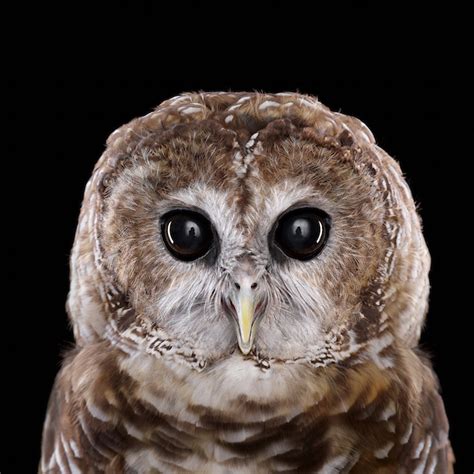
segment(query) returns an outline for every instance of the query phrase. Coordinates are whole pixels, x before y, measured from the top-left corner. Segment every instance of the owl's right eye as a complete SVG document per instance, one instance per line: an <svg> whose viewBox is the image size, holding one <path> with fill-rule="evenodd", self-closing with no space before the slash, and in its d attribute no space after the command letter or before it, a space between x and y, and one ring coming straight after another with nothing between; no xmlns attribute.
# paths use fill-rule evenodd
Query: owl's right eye
<svg viewBox="0 0 474 474"><path fill-rule="evenodd" d="M184 261L190 261L195 260L205 255L212 248L214 237L211 224L208 219L198 212L187 210L180 210L178 211L172 211L163 216L161 228L163 241L171 254L177 258Z"/></svg>

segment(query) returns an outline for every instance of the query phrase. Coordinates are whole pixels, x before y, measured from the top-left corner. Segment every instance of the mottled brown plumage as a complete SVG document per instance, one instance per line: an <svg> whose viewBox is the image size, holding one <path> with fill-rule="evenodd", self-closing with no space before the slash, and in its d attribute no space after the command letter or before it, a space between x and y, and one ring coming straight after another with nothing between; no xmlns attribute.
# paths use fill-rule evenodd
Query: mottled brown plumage
<svg viewBox="0 0 474 474"><path fill-rule="evenodd" d="M88 184L71 259L71 285L68 307L77 345L64 362L53 390L44 429L40 472L203 472L440 473L453 472L447 421L431 364L416 347L427 308L429 258L413 200L396 162L376 145L370 132L359 120L329 111L314 98L297 94L199 93L179 96L162 103L155 111L113 132ZM287 210L302 206L322 209L332 220L327 244L317 256L304 262L271 250L272 227ZM217 236L215 247L204 257L191 262L174 258L165 247L159 218L175 207L201 211L212 222ZM229 314L228 295L235 290L234 283L258 281L253 297L259 302L248 348Z"/></svg>

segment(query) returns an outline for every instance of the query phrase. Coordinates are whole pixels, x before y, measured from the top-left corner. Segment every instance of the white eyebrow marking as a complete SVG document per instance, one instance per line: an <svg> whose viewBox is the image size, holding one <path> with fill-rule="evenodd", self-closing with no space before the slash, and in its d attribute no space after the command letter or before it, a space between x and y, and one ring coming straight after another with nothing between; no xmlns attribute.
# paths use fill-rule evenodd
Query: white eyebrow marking
<svg viewBox="0 0 474 474"><path fill-rule="evenodd" d="M279 107L282 105L279 103L274 101L268 100L266 101L265 101L259 106L259 110L264 110L271 107Z"/></svg>
<svg viewBox="0 0 474 474"><path fill-rule="evenodd" d="M185 114L189 114L196 113L201 111L201 108L197 107L188 107L180 111L181 113Z"/></svg>
<svg viewBox="0 0 474 474"><path fill-rule="evenodd" d="M413 456L413 459L418 459L425 445L425 438L418 443Z"/></svg>
<svg viewBox="0 0 474 474"><path fill-rule="evenodd" d="M394 442L388 442L386 445L379 449L374 452L374 456L378 459L382 459L387 458L390 451L394 445Z"/></svg>
<svg viewBox="0 0 474 474"><path fill-rule="evenodd" d="M250 96L243 96L245 97L241 97L237 102L237 103L241 103L249 100L250 98Z"/></svg>
<svg viewBox="0 0 474 474"><path fill-rule="evenodd" d="M396 414L396 410L394 402L391 400L380 415L379 418L380 421L386 421L394 415Z"/></svg>
<svg viewBox="0 0 474 474"><path fill-rule="evenodd" d="M413 429L413 424L411 423L410 422L405 432L401 438L400 441L401 444L406 444L408 441L412 433Z"/></svg>

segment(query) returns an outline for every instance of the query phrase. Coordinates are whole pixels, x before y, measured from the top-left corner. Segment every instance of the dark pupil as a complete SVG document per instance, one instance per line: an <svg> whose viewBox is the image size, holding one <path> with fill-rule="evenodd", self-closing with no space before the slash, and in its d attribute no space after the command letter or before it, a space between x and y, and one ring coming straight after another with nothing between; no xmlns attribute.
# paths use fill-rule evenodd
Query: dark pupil
<svg viewBox="0 0 474 474"><path fill-rule="evenodd" d="M315 210L297 210L289 213L281 219L277 226L275 233L275 242L285 253L291 257L301 259L308 259L313 257L321 250L325 243L327 235L328 223L325 216Z"/></svg>
<svg viewBox="0 0 474 474"><path fill-rule="evenodd" d="M167 218L163 226L164 240L171 253L180 258L186 260L192 260L205 254L212 244L212 233L209 222L202 216L197 213L189 212L181 212Z"/></svg>

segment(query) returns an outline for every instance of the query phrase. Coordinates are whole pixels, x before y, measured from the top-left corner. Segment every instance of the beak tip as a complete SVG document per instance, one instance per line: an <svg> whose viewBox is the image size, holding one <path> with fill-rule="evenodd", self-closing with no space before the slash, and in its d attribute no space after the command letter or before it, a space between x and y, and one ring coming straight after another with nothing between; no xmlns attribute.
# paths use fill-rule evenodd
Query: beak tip
<svg viewBox="0 0 474 474"><path fill-rule="evenodd" d="M239 341L238 346L239 344L240 351L241 351L243 355L247 355L250 353L252 346L252 345L250 342L246 343Z"/></svg>

